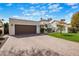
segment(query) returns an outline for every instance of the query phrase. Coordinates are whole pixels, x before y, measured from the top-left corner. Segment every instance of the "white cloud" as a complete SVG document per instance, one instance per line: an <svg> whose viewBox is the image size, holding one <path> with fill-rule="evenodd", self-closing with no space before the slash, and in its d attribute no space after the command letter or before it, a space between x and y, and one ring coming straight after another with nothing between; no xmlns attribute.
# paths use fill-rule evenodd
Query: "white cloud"
<svg viewBox="0 0 79 59"><path fill-rule="evenodd" d="M9 3L5 6L12 6L12 3Z"/></svg>
<svg viewBox="0 0 79 59"><path fill-rule="evenodd" d="M45 9L46 7L47 6L44 6L40 7L40 9Z"/></svg>
<svg viewBox="0 0 79 59"><path fill-rule="evenodd" d="M23 19L29 20L33 20L31 16L30 17L26 16L21 16L16 15L12 16L12 18Z"/></svg>
<svg viewBox="0 0 79 59"><path fill-rule="evenodd" d="M25 13L22 15L27 16L31 16L33 15L29 13Z"/></svg>
<svg viewBox="0 0 79 59"><path fill-rule="evenodd" d="M72 11L71 13L67 14L65 17L67 23L70 23L70 21L73 15Z"/></svg>
<svg viewBox="0 0 79 59"><path fill-rule="evenodd" d="M54 12L60 11L60 10L64 8L59 6L61 5L59 4L52 4L54 5L49 5L49 7L48 8Z"/></svg>
<svg viewBox="0 0 79 59"><path fill-rule="evenodd" d="M32 6L28 9L23 10L22 14L26 16L37 16L46 15L44 14L48 11L44 10L36 10L34 6ZM45 6L41 7L44 8L45 8ZM22 7L22 9L23 9L23 8Z"/></svg>
<svg viewBox="0 0 79 59"><path fill-rule="evenodd" d="M31 13L37 12L36 11L36 10L34 6L32 6L27 10Z"/></svg>
<svg viewBox="0 0 79 59"><path fill-rule="evenodd" d="M25 10L24 7L20 7L19 9L21 10Z"/></svg>
<svg viewBox="0 0 79 59"><path fill-rule="evenodd" d="M48 12L45 10L43 10L39 12L43 15L44 15Z"/></svg>
<svg viewBox="0 0 79 59"><path fill-rule="evenodd" d="M34 12L31 10L25 10L21 13L25 16L31 16Z"/></svg>
<svg viewBox="0 0 79 59"><path fill-rule="evenodd" d="M65 19L70 20L73 14L73 12L69 13L64 16Z"/></svg>
<svg viewBox="0 0 79 59"><path fill-rule="evenodd" d="M68 7L69 6L73 9L78 8L78 3L67 3Z"/></svg>
<svg viewBox="0 0 79 59"><path fill-rule="evenodd" d="M63 9L63 7L59 7L58 9L61 10L59 9Z"/></svg>
<svg viewBox="0 0 79 59"><path fill-rule="evenodd" d="M72 12L67 15L70 17L72 17L73 13Z"/></svg>
<svg viewBox="0 0 79 59"><path fill-rule="evenodd" d="M37 10L36 7L32 6L28 8L29 9L20 8L22 11L23 16L32 17L33 16L35 17L38 16L36 17L43 16L47 13L47 10ZM41 7L44 8L45 8L45 6ZM38 7L39 7L39 6L38 5Z"/></svg>
<svg viewBox="0 0 79 59"><path fill-rule="evenodd" d="M52 5L52 3L48 3L48 6Z"/></svg>
<svg viewBox="0 0 79 59"><path fill-rule="evenodd" d="M32 6L31 5L30 9L34 9L36 7Z"/></svg>
<svg viewBox="0 0 79 59"><path fill-rule="evenodd" d="M76 5L78 3L67 3L67 5L72 6Z"/></svg>
<svg viewBox="0 0 79 59"><path fill-rule="evenodd" d="M46 18L52 18L52 15L47 15L49 14L45 15Z"/></svg>
<svg viewBox="0 0 79 59"><path fill-rule="evenodd" d="M51 9L56 8L60 5L59 4L55 4L51 5L51 3L48 8Z"/></svg>
<svg viewBox="0 0 79 59"><path fill-rule="evenodd" d="M41 6L39 5L36 6L37 8Z"/></svg>
<svg viewBox="0 0 79 59"><path fill-rule="evenodd" d="M44 15L48 17L50 15Z"/></svg>
<svg viewBox="0 0 79 59"><path fill-rule="evenodd" d="M15 15L11 17L15 18L18 18L20 16L17 15Z"/></svg>
<svg viewBox="0 0 79 59"><path fill-rule="evenodd" d="M48 12L45 10L40 11L38 10L33 10L35 11L31 10L26 10L21 13L25 16L31 17L29 16L43 16Z"/></svg>
<svg viewBox="0 0 79 59"><path fill-rule="evenodd" d="M72 6L72 9L74 9L78 8L78 6Z"/></svg>
<svg viewBox="0 0 79 59"><path fill-rule="evenodd" d="M4 18L2 17L4 16L0 15L0 20Z"/></svg>
<svg viewBox="0 0 79 59"><path fill-rule="evenodd" d="M37 11L35 12L33 12L32 15L39 15L41 13Z"/></svg>

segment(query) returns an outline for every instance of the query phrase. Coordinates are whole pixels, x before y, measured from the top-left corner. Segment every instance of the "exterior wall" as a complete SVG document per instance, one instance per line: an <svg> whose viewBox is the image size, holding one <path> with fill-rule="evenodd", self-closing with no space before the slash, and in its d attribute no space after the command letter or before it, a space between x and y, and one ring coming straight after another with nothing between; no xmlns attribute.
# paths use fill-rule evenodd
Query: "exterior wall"
<svg viewBox="0 0 79 59"><path fill-rule="evenodd" d="M52 31L53 29L56 33L57 29L57 22L53 22L55 23L51 23L51 25Z"/></svg>
<svg viewBox="0 0 79 59"><path fill-rule="evenodd" d="M11 24L10 22L9 27L9 34L11 35L15 35L15 24Z"/></svg>
<svg viewBox="0 0 79 59"><path fill-rule="evenodd" d="M65 25L65 32L63 33L68 33L68 27L69 26Z"/></svg>
<svg viewBox="0 0 79 59"><path fill-rule="evenodd" d="M50 22L48 21L40 21L40 24L43 25L48 24Z"/></svg>
<svg viewBox="0 0 79 59"><path fill-rule="evenodd" d="M57 31L58 27L57 26L57 22L54 22L50 24L50 28L51 26L52 30L55 30L55 32L60 32L59 30ZM65 30L61 31L64 33L68 33L68 27L69 27L66 23L65 25Z"/></svg>
<svg viewBox="0 0 79 59"><path fill-rule="evenodd" d="M40 22L41 28L46 28L45 24L46 26L46 23L48 28L49 26L49 21L41 20Z"/></svg>
<svg viewBox="0 0 79 59"><path fill-rule="evenodd" d="M68 28L66 24L65 27L63 31L61 32L65 33L68 33ZM56 31L59 32L60 32L60 30Z"/></svg>
<svg viewBox="0 0 79 59"><path fill-rule="evenodd" d="M40 26L39 22L35 21L25 20L14 19L10 18L9 21L9 34L11 35L15 35L15 24L20 25L36 25L36 30L37 34L40 33Z"/></svg>
<svg viewBox="0 0 79 59"><path fill-rule="evenodd" d="M37 25L36 29L37 27L36 31L38 35L40 32L40 25Z"/></svg>
<svg viewBox="0 0 79 59"><path fill-rule="evenodd" d="M10 18L9 21L11 24L17 24L28 25L39 25L39 22L37 21L25 20L18 19L14 19Z"/></svg>
<svg viewBox="0 0 79 59"><path fill-rule="evenodd" d="M0 28L2 31L2 35L4 35L4 27L2 22L0 20Z"/></svg>

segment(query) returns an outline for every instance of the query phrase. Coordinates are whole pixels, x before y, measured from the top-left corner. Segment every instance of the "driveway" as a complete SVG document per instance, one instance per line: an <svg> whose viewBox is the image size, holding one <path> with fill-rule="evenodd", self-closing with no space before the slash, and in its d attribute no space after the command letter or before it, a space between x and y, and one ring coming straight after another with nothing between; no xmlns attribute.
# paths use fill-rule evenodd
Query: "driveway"
<svg viewBox="0 0 79 59"><path fill-rule="evenodd" d="M11 48L20 49L24 49L28 48L29 49L33 47L36 48L45 48L43 49L47 48L45 49L51 49L56 52L62 55L75 55L73 56L78 55L79 57L79 43L65 40L53 37L51 37L47 35L39 35L35 36L9 36L8 40L7 40L1 49L2 50L10 50Z"/></svg>

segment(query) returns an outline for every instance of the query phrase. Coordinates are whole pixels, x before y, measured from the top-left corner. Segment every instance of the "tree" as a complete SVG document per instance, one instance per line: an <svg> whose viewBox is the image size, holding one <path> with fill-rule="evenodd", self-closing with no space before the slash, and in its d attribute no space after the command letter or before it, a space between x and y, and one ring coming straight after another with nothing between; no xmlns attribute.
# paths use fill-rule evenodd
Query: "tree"
<svg viewBox="0 0 79 59"><path fill-rule="evenodd" d="M9 24L8 23L4 23L4 33L7 34L9 33Z"/></svg>
<svg viewBox="0 0 79 59"><path fill-rule="evenodd" d="M76 27L79 32L79 12L75 12L77 13L73 14L71 21L71 25L72 27Z"/></svg>
<svg viewBox="0 0 79 59"><path fill-rule="evenodd" d="M64 30L65 26L61 24L58 24L57 26L59 31L60 31L61 34L63 30Z"/></svg>
<svg viewBox="0 0 79 59"><path fill-rule="evenodd" d="M0 37L2 33L2 30L0 30Z"/></svg>
<svg viewBox="0 0 79 59"><path fill-rule="evenodd" d="M51 21L52 19L53 18L48 18L48 21Z"/></svg>

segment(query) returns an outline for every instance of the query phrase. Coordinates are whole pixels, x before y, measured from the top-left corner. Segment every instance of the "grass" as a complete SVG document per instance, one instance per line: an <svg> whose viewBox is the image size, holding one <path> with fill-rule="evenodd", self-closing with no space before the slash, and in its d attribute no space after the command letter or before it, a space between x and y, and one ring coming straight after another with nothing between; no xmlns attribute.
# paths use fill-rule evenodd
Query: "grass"
<svg viewBox="0 0 79 59"><path fill-rule="evenodd" d="M52 36L59 38L62 38L68 40L76 42L79 42L79 33L61 33L63 34L57 33L51 33L47 35Z"/></svg>

